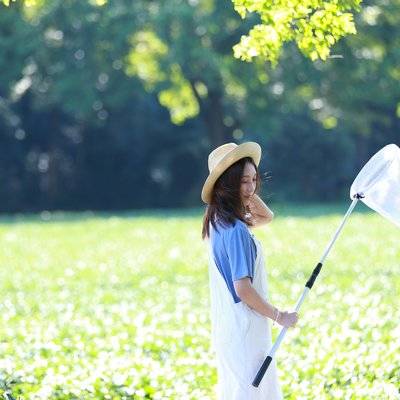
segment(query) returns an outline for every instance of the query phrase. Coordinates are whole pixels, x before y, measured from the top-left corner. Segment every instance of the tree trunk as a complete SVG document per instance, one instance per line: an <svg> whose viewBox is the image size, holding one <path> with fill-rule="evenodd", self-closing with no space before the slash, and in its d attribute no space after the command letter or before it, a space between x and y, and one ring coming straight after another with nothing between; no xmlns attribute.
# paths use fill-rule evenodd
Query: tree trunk
<svg viewBox="0 0 400 400"><path fill-rule="evenodd" d="M232 136L231 129L225 126L223 122L224 114L223 103L223 96L221 90L209 91L208 97L204 104L205 106L203 110L203 119L207 128L207 131L210 142L212 148L214 148L228 142L232 142Z"/></svg>

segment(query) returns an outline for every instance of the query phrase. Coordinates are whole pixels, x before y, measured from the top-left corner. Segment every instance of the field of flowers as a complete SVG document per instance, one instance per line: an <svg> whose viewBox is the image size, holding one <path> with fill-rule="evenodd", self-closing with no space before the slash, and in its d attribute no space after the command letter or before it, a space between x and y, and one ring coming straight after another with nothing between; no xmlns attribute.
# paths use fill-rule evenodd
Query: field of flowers
<svg viewBox="0 0 400 400"><path fill-rule="evenodd" d="M200 238L202 210L107 214L101 213L47 213L0 218L0 394L6 399L64 399L174 399L213 400L217 378L213 354L210 350L209 296L206 245ZM290 329L277 354L278 373L286 400L363 399L391 400L400 398L400 230L378 215L357 206L327 260L314 286L302 308L297 326ZM254 230L264 249L271 302L282 309L291 309L302 292L304 285L340 222L348 204L332 206L283 206L274 208L275 218L272 224ZM273 327L273 340L280 331Z"/></svg>

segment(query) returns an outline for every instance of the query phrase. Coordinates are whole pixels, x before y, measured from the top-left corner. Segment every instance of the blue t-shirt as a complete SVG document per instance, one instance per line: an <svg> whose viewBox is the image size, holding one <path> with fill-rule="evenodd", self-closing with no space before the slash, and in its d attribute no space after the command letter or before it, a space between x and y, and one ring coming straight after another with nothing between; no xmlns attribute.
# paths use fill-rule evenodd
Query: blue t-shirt
<svg viewBox="0 0 400 400"><path fill-rule="evenodd" d="M226 282L227 286L233 297L235 303L242 301L237 295L234 288L233 281L246 277L250 277L252 283L254 272L254 265L257 251L255 243L246 225L243 221L236 219L233 226L231 225L227 226L217 223L218 233L210 224L211 230L210 238L214 260L217 267Z"/></svg>

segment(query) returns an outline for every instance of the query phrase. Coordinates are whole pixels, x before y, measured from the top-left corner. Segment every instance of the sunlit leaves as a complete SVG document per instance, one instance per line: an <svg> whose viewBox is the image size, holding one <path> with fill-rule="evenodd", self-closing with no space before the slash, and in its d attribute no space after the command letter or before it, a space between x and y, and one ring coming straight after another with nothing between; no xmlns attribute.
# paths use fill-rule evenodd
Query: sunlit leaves
<svg viewBox="0 0 400 400"><path fill-rule="evenodd" d="M183 123L186 119L194 117L199 113L199 105L195 97L191 86L183 74L179 64L166 65L163 61L169 50L167 45L152 31L142 31L135 34L131 39L132 48L127 58L127 65L126 70L128 74L138 76L143 82L146 90L151 91L155 90L158 84L164 83L163 87L167 86L167 88L160 89L158 96L160 103L164 106L169 109L172 122L179 124Z"/></svg>
<svg viewBox="0 0 400 400"><path fill-rule="evenodd" d="M282 47L285 42L295 41L302 52L312 60L320 59L324 60L329 56L332 46L341 38L347 35L356 33L352 12L360 10L359 4L362 0L348 1L291 0L281 0L272 2L265 0L233 0L235 9L244 19L248 13L258 13L262 23L257 25L249 31L248 35L243 35L239 43L234 46L234 56L243 60L250 61L255 57L259 57L264 60L268 60L273 66L277 66Z"/></svg>
<svg viewBox="0 0 400 400"><path fill-rule="evenodd" d="M268 25L257 25L250 31L248 36L242 36L240 44L233 47L235 58L241 58L244 60L249 61L254 57L259 56L270 60L272 64L276 64L278 60L280 51L282 46L282 37L275 27Z"/></svg>
<svg viewBox="0 0 400 400"><path fill-rule="evenodd" d="M170 110L171 118L172 122L179 124L183 123L188 118L195 117L199 112L199 106L192 89L189 83L184 77L178 64L173 64L171 67L171 71L170 78L171 84L170 88L161 91L158 95L160 103L161 104Z"/></svg>
<svg viewBox="0 0 400 400"><path fill-rule="evenodd" d="M97 5L95 6L100 6L100 7L105 5L107 2L107 0L91 0L92 4Z"/></svg>
<svg viewBox="0 0 400 400"><path fill-rule="evenodd" d="M153 31L141 31L134 34L131 39L131 44L132 46L127 58L127 65L126 70L128 74L138 76L143 81L146 86L147 90L152 90L156 84L166 79L166 75L163 71L160 63L163 57L169 51L167 46Z"/></svg>
<svg viewBox="0 0 400 400"><path fill-rule="evenodd" d="M44 4L46 0L0 0L0 4L4 4L5 6L9 6L13 3L19 1L23 6L23 12L24 14L27 19L31 19L35 17L41 8Z"/></svg>

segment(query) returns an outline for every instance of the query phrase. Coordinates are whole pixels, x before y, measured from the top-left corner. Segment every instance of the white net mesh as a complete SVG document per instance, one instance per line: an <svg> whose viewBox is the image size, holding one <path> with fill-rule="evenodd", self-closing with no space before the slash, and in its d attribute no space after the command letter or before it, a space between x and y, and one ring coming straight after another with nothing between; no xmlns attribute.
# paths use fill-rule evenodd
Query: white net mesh
<svg viewBox="0 0 400 400"><path fill-rule="evenodd" d="M400 227L400 148L394 144L390 144L383 148L371 158L358 174L351 187L349 196L353 199L356 194L360 194L365 196L361 200L369 207L376 211Z"/></svg>

